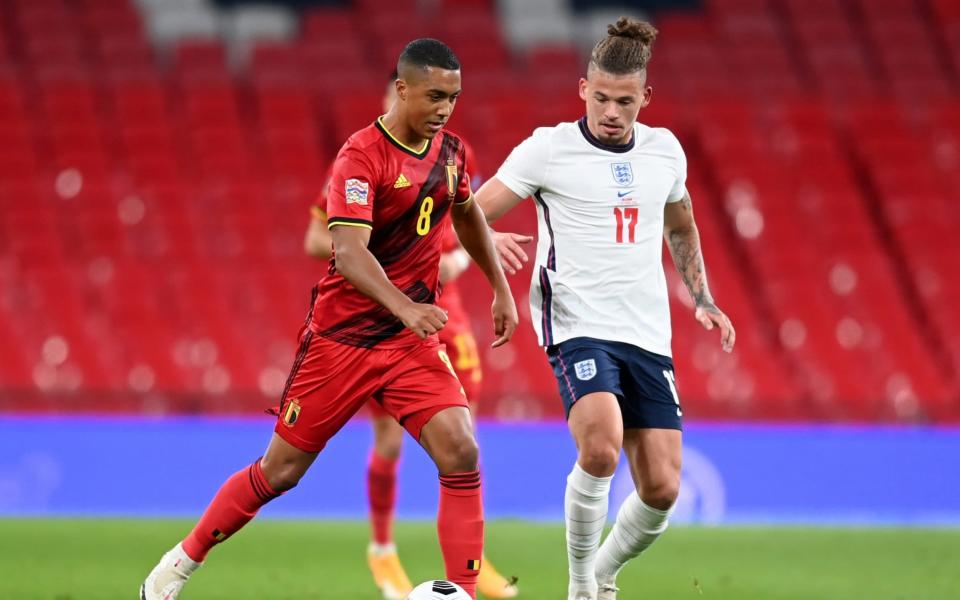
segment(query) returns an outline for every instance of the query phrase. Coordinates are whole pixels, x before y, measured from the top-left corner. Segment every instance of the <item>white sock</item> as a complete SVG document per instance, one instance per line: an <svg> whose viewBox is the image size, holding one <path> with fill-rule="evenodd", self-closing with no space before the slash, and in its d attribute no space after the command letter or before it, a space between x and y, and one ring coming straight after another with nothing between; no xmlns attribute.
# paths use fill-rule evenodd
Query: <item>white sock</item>
<svg viewBox="0 0 960 600"><path fill-rule="evenodd" d="M607 537L599 551L596 563L596 576L599 582L612 584L625 564L648 548L667 529L671 510L659 510L644 504L635 490L622 504L612 531Z"/></svg>
<svg viewBox="0 0 960 600"><path fill-rule="evenodd" d="M567 479L565 499L566 533L570 583L569 589L571 598L575 592L588 592L594 597L597 592L597 583L595 573L595 564L596 556L606 521L608 509L608 496L612 477L593 477L576 464Z"/></svg>
<svg viewBox="0 0 960 600"><path fill-rule="evenodd" d="M397 553L397 549L395 543L391 542L386 544L379 544L373 541L371 541L368 546L368 552L377 557L381 557L383 556Z"/></svg>

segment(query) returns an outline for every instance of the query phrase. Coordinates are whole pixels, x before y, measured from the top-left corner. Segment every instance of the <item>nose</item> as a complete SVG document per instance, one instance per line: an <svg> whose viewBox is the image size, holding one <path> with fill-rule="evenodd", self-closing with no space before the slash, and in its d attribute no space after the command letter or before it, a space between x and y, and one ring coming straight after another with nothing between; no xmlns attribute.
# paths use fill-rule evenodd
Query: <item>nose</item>
<svg viewBox="0 0 960 600"><path fill-rule="evenodd" d="M610 102L605 107L603 113L604 117L609 121L616 121L619 116L619 109L616 103Z"/></svg>

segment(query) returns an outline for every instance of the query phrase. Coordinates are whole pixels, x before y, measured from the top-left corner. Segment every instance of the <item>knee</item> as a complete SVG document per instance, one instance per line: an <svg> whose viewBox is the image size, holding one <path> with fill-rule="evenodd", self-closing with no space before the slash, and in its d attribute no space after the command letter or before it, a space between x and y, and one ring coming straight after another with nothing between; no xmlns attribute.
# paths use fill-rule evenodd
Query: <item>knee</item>
<svg viewBox="0 0 960 600"><path fill-rule="evenodd" d="M296 462L290 461L271 461L264 457L261 461L260 467L264 475L271 487L275 492L280 493L287 491L293 488L298 484L305 471Z"/></svg>
<svg viewBox="0 0 960 600"><path fill-rule="evenodd" d="M677 499L679 492L680 485L679 478L644 486L639 492L641 498L646 505L658 510L667 510L673 506Z"/></svg>
<svg viewBox="0 0 960 600"><path fill-rule="evenodd" d="M448 444L450 445L435 459L441 475L473 471L478 469L479 455L479 448L473 436L464 436Z"/></svg>
<svg viewBox="0 0 960 600"><path fill-rule="evenodd" d="M609 443L588 443L581 444L578 461L582 469L594 477L606 477L612 475L616 470L619 460L620 449L616 445Z"/></svg>
<svg viewBox="0 0 960 600"><path fill-rule="evenodd" d="M403 430L399 428L399 431L394 431L378 432L375 441L375 451L381 457L391 460L398 460L401 454L403 439Z"/></svg>

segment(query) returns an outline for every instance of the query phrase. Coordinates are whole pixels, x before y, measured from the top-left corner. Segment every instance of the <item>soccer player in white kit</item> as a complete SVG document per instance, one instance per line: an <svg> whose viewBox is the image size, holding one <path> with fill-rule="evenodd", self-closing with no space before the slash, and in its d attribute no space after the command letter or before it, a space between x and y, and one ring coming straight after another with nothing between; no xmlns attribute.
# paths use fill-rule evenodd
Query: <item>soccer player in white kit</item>
<svg viewBox="0 0 960 600"><path fill-rule="evenodd" d="M627 561L639 555L664 532L679 490L681 463L681 410L671 356L671 333L668 294L661 258L662 239L666 240L676 266L696 304L695 318L707 329L719 328L723 350L732 351L736 334L727 316L717 307L708 288L691 201L685 185L687 166L682 146L670 131L636 123L638 112L652 100L646 69L657 32L651 24L625 18L608 27L608 36L594 46L585 79L580 79L580 95L586 104L586 116L578 121L538 129L514 150L494 177L476 195L490 223L529 196L535 197L539 221L539 237L530 295L531 317L555 373L578 454L565 493L570 600L614 600L617 594L616 577ZM620 507L613 530L599 546L607 515L610 484L623 447L637 488ZM527 258L518 244L522 236L503 233L496 236L501 258L513 271Z"/></svg>

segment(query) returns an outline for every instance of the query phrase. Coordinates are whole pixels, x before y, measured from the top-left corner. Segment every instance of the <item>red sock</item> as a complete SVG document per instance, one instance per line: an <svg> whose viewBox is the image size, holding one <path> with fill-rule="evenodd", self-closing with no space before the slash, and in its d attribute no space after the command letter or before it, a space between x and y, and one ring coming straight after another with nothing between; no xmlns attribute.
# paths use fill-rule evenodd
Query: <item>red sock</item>
<svg viewBox="0 0 960 600"><path fill-rule="evenodd" d="M260 467L260 458L252 464L231 476L222 486L191 533L182 541L182 546L187 555L197 562L203 561L210 549L215 545L225 540L249 522L263 505L280 495L271 488Z"/></svg>
<svg viewBox="0 0 960 600"><path fill-rule="evenodd" d="M396 488L398 460L380 456L375 451L370 454L367 476L367 485L372 535L372 539L376 544L386 545L393 541L393 527L396 499Z"/></svg>
<svg viewBox="0 0 960 600"><path fill-rule="evenodd" d="M461 586L474 598L476 597L476 586L483 550L484 524L480 471L440 476L440 496L438 516L438 537L446 568L446 578Z"/></svg>

